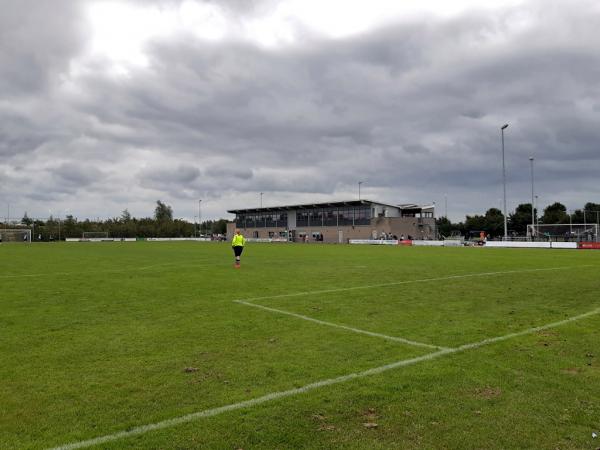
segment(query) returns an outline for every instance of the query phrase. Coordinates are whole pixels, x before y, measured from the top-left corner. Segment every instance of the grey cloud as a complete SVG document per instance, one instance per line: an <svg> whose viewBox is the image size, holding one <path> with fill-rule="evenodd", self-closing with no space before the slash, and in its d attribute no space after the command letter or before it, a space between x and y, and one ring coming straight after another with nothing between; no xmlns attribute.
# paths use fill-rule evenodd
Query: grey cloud
<svg viewBox="0 0 600 450"><path fill-rule="evenodd" d="M59 182L80 187L84 187L100 180L103 176L102 172L95 167L84 164L78 164L70 162L61 164L60 166L52 170L53 175L59 178Z"/></svg>
<svg viewBox="0 0 600 450"><path fill-rule="evenodd" d="M207 176L214 178L226 180L230 180L232 178L236 178L244 180L249 180L254 176L253 171L249 169L233 167L233 168L215 166L213 167L207 168L205 172Z"/></svg>
<svg viewBox="0 0 600 450"><path fill-rule="evenodd" d="M171 184L180 185L184 185L193 181L200 175L200 170L195 167L179 166L175 168L155 168L144 170L139 174L139 177L142 182L149 185L155 184L160 185L167 185Z"/></svg>
<svg viewBox="0 0 600 450"><path fill-rule="evenodd" d="M33 0L18 0L3 3L0 18L0 92L9 98L22 95L30 96L42 93L52 81L56 82L60 74L67 70L70 59L80 52L85 41L86 32L81 26L82 2L59 0L48 2L41 2Z"/></svg>
<svg viewBox="0 0 600 450"><path fill-rule="evenodd" d="M74 164L87 161L103 174L90 192L139 205L161 193L189 216L193 215L193 198L212 198L213 215L222 215L235 195L269 192L269 198L292 202L355 195L357 180L366 180L365 189L379 195L383 201L428 202L450 195L456 216L495 204L501 189L499 125L510 122L506 135L507 165L511 205L528 200L529 155L536 157L536 180L544 199L574 202L598 201L597 169L600 165L599 122L600 74L598 24L599 14L590 9L591 2L579 0L576 7L556 2L529 1L524 8L531 22L509 33L515 11L507 10L495 15L471 12L447 22L396 24L348 39L325 41L314 35L292 48L266 49L240 42L207 43L179 34L148 45L149 68L132 69L129 78L108 78L98 62L76 80L77 94L61 91L54 76L79 49L76 39L78 27L71 24L51 42L52 61L41 63L43 78L22 85L8 76L6 83L13 93L38 92L38 101L17 100L13 109L0 106L0 153L11 166L21 165L33 174L35 162ZM257 14L273 6L272 1L248 4L234 1L225 4L229 14ZM58 175L47 182L56 184L48 190L74 185L78 181ZM10 177L1 189L16 195L16 182ZM0 52L0 62L26 51ZM71 18L77 18L78 10L66 9ZM35 198L24 193L22 203Z"/></svg>

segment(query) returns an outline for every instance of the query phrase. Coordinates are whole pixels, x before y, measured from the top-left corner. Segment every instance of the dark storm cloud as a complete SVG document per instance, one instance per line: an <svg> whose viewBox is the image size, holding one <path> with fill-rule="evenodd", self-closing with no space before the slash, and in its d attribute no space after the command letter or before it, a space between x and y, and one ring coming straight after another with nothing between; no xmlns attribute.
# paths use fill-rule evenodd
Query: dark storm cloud
<svg viewBox="0 0 600 450"><path fill-rule="evenodd" d="M64 2L64 19L46 18L45 12L10 11L10 28L1 32L0 62L3 91L10 102L0 102L1 193L20 196L22 205L39 198L40 191L62 193L80 184L90 196L104 198L106 213L149 208L157 196L173 204L177 216L193 217L193 198L207 198L207 214L222 215L227 208L242 207L263 191L271 204L354 197L358 180L365 181L366 197L389 202L442 202L446 194L454 217L496 206L501 195L500 126L507 121L506 154L510 206L529 201L529 155L535 156L537 186L543 203L560 200L575 208L587 201L599 201L600 137L600 38L597 28L600 12L591 2L530 1L518 9L507 9L492 13L470 12L446 21L399 23L345 39L331 40L309 35L299 44L269 49L244 41L205 42L183 32L149 42L144 49L149 67L130 67L127 76L108 75L104 59L87 60L78 76L68 70L85 45L86 34L80 30L78 2ZM254 16L275 3L234 1L216 4L230 17ZM17 184L28 176L35 179L26 190ZM167 8L178 2L159 1L152 3ZM36 31L47 20L50 31Z"/></svg>

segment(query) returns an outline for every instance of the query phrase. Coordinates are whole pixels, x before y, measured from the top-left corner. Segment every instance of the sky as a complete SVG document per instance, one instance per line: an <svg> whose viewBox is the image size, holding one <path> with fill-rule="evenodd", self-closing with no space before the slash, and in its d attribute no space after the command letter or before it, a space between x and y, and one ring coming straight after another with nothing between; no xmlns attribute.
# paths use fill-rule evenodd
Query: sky
<svg viewBox="0 0 600 450"><path fill-rule="evenodd" d="M266 206L357 199L360 180L362 198L394 204L435 202L438 216L447 215L455 221L503 204L501 125L510 124L504 133L508 211L531 200L531 156L539 208L559 200L572 210L600 199L600 4L595 0L452 0L256 0L134 0L128 1L60 0L4 0L0 17L0 217L10 216L99 218L118 217L125 208L136 217L150 217L158 199L172 206L175 217L196 220L200 208L201 219L230 218L227 209Z"/></svg>

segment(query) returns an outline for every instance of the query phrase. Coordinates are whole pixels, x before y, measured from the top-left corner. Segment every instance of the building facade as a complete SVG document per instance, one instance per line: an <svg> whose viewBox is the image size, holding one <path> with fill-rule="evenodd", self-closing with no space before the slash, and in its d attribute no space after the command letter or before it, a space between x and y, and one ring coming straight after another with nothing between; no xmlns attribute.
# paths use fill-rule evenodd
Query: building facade
<svg viewBox="0 0 600 450"><path fill-rule="evenodd" d="M228 224L227 233L230 239L236 228L240 228L247 238L264 239L283 239L295 242L313 242L346 243L351 239L379 239L384 236L389 238L436 239L434 205L421 206L413 204L392 205L366 200L348 201L228 210L228 212L236 215L234 221Z"/></svg>

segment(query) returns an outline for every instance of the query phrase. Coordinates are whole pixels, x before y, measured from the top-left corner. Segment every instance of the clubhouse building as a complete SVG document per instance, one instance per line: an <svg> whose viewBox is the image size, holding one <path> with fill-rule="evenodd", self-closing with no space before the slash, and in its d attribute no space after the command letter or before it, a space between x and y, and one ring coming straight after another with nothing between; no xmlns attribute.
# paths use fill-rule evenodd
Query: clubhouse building
<svg viewBox="0 0 600 450"><path fill-rule="evenodd" d="M434 205L423 205L410 204L392 205L366 200L345 201L229 210L228 212L236 216L233 222L228 223L227 232L229 239L233 235L235 228L240 228L246 238L284 240L296 242L313 242L346 243L351 239L379 239L383 238L394 239L406 238L407 239L436 239L435 214Z"/></svg>

